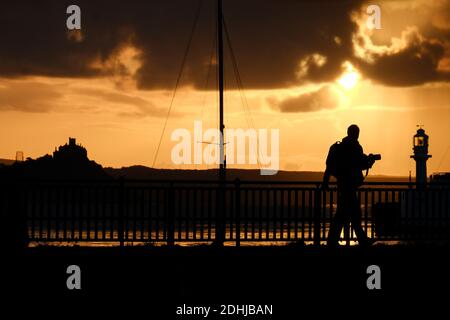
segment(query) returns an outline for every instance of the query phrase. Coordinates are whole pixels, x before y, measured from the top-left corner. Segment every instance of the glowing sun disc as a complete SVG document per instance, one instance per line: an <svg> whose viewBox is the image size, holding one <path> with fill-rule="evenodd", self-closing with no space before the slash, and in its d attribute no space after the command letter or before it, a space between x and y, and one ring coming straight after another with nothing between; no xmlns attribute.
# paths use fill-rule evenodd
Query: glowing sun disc
<svg viewBox="0 0 450 320"><path fill-rule="evenodd" d="M340 85L346 89L352 89L357 83L359 79L359 73L353 70L349 70L345 72L337 81Z"/></svg>

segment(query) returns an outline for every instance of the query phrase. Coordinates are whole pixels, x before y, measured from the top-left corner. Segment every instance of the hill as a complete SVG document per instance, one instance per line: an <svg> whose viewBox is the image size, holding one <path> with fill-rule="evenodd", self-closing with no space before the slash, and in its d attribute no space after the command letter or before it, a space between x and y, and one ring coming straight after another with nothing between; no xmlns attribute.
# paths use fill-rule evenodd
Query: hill
<svg viewBox="0 0 450 320"><path fill-rule="evenodd" d="M161 180L207 180L216 181L218 178L218 169L200 170L161 169L150 168L150 167L136 165L136 166L117 168L104 168L104 171L110 176L114 178L122 177L126 179ZM323 176L323 172L305 171L279 171L276 175L270 176L261 176L259 170L239 169L227 169L227 180L233 180L237 178L242 180L261 181L303 181L308 182L317 181L321 181ZM373 175L369 175L365 181L377 181L408 182L408 177L402 177Z"/></svg>

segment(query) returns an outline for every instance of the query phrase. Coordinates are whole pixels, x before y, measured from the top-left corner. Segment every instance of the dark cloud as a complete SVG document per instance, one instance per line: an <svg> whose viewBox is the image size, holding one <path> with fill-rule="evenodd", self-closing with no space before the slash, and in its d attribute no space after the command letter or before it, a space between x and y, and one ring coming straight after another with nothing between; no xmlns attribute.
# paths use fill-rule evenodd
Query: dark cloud
<svg viewBox="0 0 450 320"><path fill-rule="evenodd" d="M417 31L409 32L409 35L402 40L406 42L404 48L400 49L393 53L389 52L372 54L372 61L367 61L364 59L354 59L353 62L362 73L366 77L382 84L393 86L410 86L422 84L427 82L446 81L450 81L450 73L438 70L439 61L444 58L445 52L445 45L438 41L425 39L419 35Z"/></svg>
<svg viewBox="0 0 450 320"><path fill-rule="evenodd" d="M294 97L287 98L281 101L273 98L268 98L268 103L274 108L282 112L288 113L301 112L309 112L318 111L324 109L331 109L335 108L339 106L339 99L337 95L330 86L327 85L322 87L315 91L307 92Z"/></svg>
<svg viewBox="0 0 450 320"><path fill-rule="evenodd" d="M152 1L134 0L125 1L103 0L77 1L82 13L82 33L68 33L66 29L66 8L73 1L47 0L41 1L17 0L3 4L0 13L0 38L2 42L0 53L0 76L11 77L34 75L61 77L92 77L103 76L120 71L116 68L102 68L94 67L111 60L120 48L132 44L140 50L141 67L135 76L140 89L173 88L187 42L197 6L198 0L156 0ZM448 80L448 76L436 70L436 61L443 56L441 43L426 41L413 44L403 51L395 54L377 56L373 65L353 56L352 36L358 27L351 17L351 12L359 9L363 1L227 0L224 4L224 13L245 88L273 88L290 86L307 81L320 82L335 80L342 71L342 62L349 60L360 68L365 76L389 85L408 85L440 80ZM214 43L215 21L215 1L204 0L198 24L181 83L204 89L211 51ZM226 83L229 88L235 85L231 64L227 57ZM323 64L312 63L312 55L319 55L326 58ZM307 69L298 71L302 61L306 61ZM211 80L209 88L215 85ZM215 79L210 73L210 80Z"/></svg>
<svg viewBox="0 0 450 320"><path fill-rule="evenodd" d="M102 75L108 71L91 67L97 61L107 61L121 47L131 42L142 51L142 67L137 74L138 86L145 89L158 88L173 88L195 14L198 2L194 0L122 1L77 1L82 13L82 34L68 35L65 25L67 7L72 1L45 0L40 2L19 0L2 5L0 13L0 36L2 43L0 54L0 75L9 77L31 75L79 77L90 77ZM351 34L355 27L348 14L359 6L358 1L339 2L334 1L254 0L226 0L224 4L224 12L243 82L247 88L265 88L282 87L298 82L296 71L301 60L316 53L327 57L327 63L320 68L310 68L307 78L317 81L333 79L339 73L342 61L351 54ZM204 1L182 83L192 84L199 88L204 88L215 31L215 1ZM227 86L234 86L230 62L227 58ZM341 44L335 42L337 36Z"/></svg>

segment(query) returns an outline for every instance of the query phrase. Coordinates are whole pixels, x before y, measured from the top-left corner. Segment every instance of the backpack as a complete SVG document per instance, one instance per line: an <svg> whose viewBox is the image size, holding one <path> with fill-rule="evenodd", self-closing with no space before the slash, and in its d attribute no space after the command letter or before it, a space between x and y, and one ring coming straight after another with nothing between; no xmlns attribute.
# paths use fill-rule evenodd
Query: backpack
<svg viewBox="0 0 450 320"><path fill-rule="evenodd" d="M342 155L342 146L340 141L337 141L330 147L326 161L326 167L330 174L336 178L340 171L341 171L343 158Z"/></svg>
<svg viewBox="0 0 450 320"><path fill-rule="evenodd" d="M348 161L345 148L339 140L330 147L328 155L326 161L326 165L327 169L331 176L337 178L343 174L348 173L348 167L346 162ZM366 171L364 176L360 170L356 176L352 176L353 182L356 186L360 186L363 184L365 177L367 177L369 169L369 166L360 169L362 170L365 169ZM366 160L367 156L363 155Z"/></svg>

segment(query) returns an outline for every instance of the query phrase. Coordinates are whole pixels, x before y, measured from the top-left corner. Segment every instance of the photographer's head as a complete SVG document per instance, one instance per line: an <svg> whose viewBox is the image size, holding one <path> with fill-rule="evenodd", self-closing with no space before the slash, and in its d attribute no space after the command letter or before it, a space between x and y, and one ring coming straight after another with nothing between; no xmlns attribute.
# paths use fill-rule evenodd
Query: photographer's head
<svg viewBox="0 0 450 320"><path fill-rule="evenodd" d="M347 132L348 137L353 140L358 140L360 131L358 126L354 124L353 124L348 127Z"/></svg>

